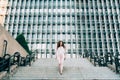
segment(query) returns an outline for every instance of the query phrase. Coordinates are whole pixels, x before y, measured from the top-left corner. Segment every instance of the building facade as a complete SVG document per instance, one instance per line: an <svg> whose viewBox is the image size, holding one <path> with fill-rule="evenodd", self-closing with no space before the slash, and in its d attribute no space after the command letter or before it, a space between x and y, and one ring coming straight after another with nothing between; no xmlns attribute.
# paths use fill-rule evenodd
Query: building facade
<svg viewBox="0 0 120 80"><path fill-rule="evenodd" d="M6 16L4 25L6 29L7 29L15 39L18 34L23 33L26 39L31 50L37 50L38 53L51 54L51 55L55 53L56 45L56 43L60 40L64 41L67 48L67 53L71 54L80 54L85 52L86 50L94 52L101 54L102 53L111 52L119 52L120 50L120 1L118 0L8 0L10 6L8 9L9 15Z"/></svg>
<svg viewBox="0 0 120 80"><path fill-rule="evenodd" d="M8 2L7 0L0 0L0 23L3 27L5 19L5 15L7 15L7 7L9 7Z"/></svg>
<svg viewBox="0 0 120 80"><path fill-rule="evenodd" d="M19 52L22 57L26 57L28 54L23 47L19 44L18 43L9 33L9 32L6 31L3 26L0 25L0 57L2 57L6 54L14 55L16 52Z"/></svg>

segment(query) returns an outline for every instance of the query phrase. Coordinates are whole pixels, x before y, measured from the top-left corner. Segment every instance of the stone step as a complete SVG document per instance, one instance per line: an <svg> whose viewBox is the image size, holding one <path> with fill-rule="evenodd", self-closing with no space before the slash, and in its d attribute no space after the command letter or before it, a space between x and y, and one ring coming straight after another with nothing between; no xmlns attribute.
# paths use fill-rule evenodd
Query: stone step
<svg viewBox="0 0 120 80"><path fill-rule="evenodd" d="M72 80L89 79L120 79L120 75L113 72L108 68L106 67L95 67L86 59L81 58L77 59L66 59L64 63L63 75L60 75L58 71L58 64L56 60L57 59L39 59L34 63L33 64L33 65L29 67L30 66L24 67L20 67L15 75L9 77L10 80L30 80L39 79L37 80L41 79L58 80Z"/></svg>
<svg viewBox="0 0 120 80"><path fill-rule="evenodd" d="M27 73L32 72L30 73L35 72L37 73L38 72L43 72L41 73L50 71L54 72L58 71L58 67L51 67L47 68L49 67L45 67L37 68L39 67L35 67L33 68L28 68L30 69L25 68L25 69L18 70L16 74L17 74L21 73L19 74L23 73ZM79 74L79 71L88 70L92 71L90 70L95 70L96 71L100 69L105 70L106 70L106 67L99 67L91 68L87 67L89 68L79 67L73 67L75 68L71 67L65 67L62 69L66 72L69 72L67 71L72 72L76 72L77 73L78 72ZM107 67L107 69L108 69L108 68Z"/></svg>
<svg viewBox="0 0 120 80"><path fill-rule="evenodd" d="M87 59L81 58L75 59L74 57L73 59L69 58L71 59L66 59L64 62L64 66L67 66L71 67L69 66L73 67L77 66L86 67L94 67ZM44 67L47 66L54 66L58 65L58 64L57 60L53 58L54 59L49 59L51 58L47 59L39 59L31 66L39 66L37 67L41 66L39 67L44 66Z"/></svg>
<svg viewBox="0 0 120 80"><path fill-rule="evenodd" d="M95 67L97 68L88 69L90 68L80 68L82 69L76 68L78 69L74 68L68 68L66 69L68 70L64 69L62 77L60 74L59 74L57 70L50 70L54 68L52 68L44 69L44 71L40 71L26 72L26 71L18 73L12 77L10 78L13 79L20 79L18 78L23 79L48 79L46 78L51 79L63 79L61 78L65 79L69 79L69 78L73 79L77 78L78 79L120 79L120 76L119 75L115 75L115 73L111 72L108 68L104 67L98 68L100 67Z"/></svg>
<svg viewBox="0 0 120 80"><path fill-rule="evenodd" d="M105 72L108 73L108 71L111 72L108 68L104 67L105 68L90 68L92 69L86 68L71 68L67 67L66 69L65 67L63 72L68 74L71 73L81 73L79 72L84 73L96 73L97 75L97 71L98 72L103 74L103 71L105 75ZM47 68L49 69L44 68L40 68L37 72L36 70L34 71L30 69L29 71L25 70L23 71L19 71L15 74L17 75L26 74L24 75L29 75L30 73L30 75L34 73L39 74L48 74L55 73L55 75L58 71L58 69L54 68ZM85 70L86 72L84 72ZM86 71L86 70L87 70L88 71ZM91 72L91 70L92 70L92 71Z"/></svg>

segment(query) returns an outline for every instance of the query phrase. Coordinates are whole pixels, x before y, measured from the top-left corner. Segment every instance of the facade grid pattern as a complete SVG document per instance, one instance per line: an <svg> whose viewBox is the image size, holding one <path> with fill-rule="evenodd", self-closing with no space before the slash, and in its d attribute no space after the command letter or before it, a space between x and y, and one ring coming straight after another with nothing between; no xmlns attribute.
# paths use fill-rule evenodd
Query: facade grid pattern
<svg viewBox="0 0 120 80"><path fill-rule="evenodd" d="M85 52L85 50L86 50L99 53L99 54L113 51L111 52L117 53L115 52L120 52L120 1L118 0L8 0L10 7L8 7L8 9L9 15L6 15L5 22L5 27L11 34L15 39L19 33L23 33L25 37L28 42L30 49L34 50L37 49L39 53L50 54L51 54L51 57L55 52L55 45L59 40L63 40L65 43L67 47L67 53L74 54L80 54Z"/></svg>

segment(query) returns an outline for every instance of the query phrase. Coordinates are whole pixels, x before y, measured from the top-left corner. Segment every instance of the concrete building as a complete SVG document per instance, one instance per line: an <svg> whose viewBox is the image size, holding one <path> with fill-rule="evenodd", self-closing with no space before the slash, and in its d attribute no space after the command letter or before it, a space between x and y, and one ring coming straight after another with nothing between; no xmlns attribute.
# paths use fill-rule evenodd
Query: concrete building
<svg viewBox="0 0 120 80"><path fill-rule="evenodd" d="M120 52L120 1L118 0L7 0L10 5L8 8L9 15L6 15L4 26L5 26L6 30L8 30L15 39L18 34L23 33L25 37L28 42L30 49L35 50L36 50L36 48L39 53L47 54L51 54L51 55L55 53L55 48L56 44L59 40L63 40L65 43L67 47L67 53L74 54L79 54L84 53L85 50L96 52L100 54L102 53L111 52Z"/></svg>
<svg viewBox="0 0 120 80"><path fill-rule="evenodd" d="M9 7L8 2L7 0L0 0L0 24L3 25L4 25L5 17L6 14L7 16L7 7Z"/></svg>
<svg viewBox="0 0 120 80"><path fill-rule="evenodd" d="M8 54L12 55L16 52L19 52L20 53L22 57L26 57L27 53L28 54L22 47L22 45L21 47L19 43L18 45L18 42L5 30L0 24L0 57L3 57L5 55L3 54Z"/></svg>

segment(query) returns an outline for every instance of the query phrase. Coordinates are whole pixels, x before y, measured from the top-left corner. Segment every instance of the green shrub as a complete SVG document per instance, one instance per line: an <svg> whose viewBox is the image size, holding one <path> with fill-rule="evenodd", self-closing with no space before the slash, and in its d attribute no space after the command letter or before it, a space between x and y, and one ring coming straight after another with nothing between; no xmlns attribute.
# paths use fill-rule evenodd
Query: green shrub
<svg viewBox="0 0 120 80"><path fill-rule="evenodd" d="M24 35L23 34L20 34L16 37L16 41L29 53L30 56L32 53L29 49L27 42L25 39Z"/></svg>

